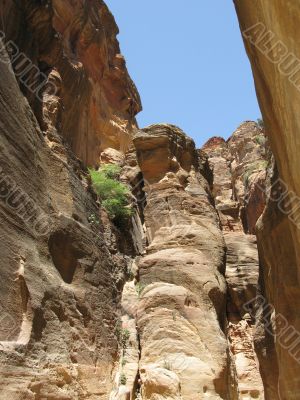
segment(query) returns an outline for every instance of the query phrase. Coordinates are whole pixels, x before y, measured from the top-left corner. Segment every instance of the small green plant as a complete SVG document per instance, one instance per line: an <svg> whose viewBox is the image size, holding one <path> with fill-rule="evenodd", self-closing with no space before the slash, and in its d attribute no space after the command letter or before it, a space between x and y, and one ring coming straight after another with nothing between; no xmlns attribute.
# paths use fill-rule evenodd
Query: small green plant
<svg viewBox="0 0 300 400"><path fill-rule="evenodd" d="M110 164L102 166L98 171L94 169L89 169L89 171L93 187L96 192L102 201L102 204L108 213L111 219L121 223L127 221L129 217L133 215L133 210L128 201L130 192L126 185L118 181L121 169L119 166Z"/></svg>
<svg viewBox="0 0 300 400"><path fill-rule="evenodd" d="M164 361L163 368L170 371L172 370L172 366L170 362L169 361L165 359Z"/></svg>
<svg viewBox="0 0 300 400"><path fill-rule="evenodd" d="M258 118L257 121L257 125L262 129L264 129L264 122L262 118Z"/></svg>
<svg viewBox="0 0 300 400"><path fill-rule="evenodd" d="M172 314L173 321L176 321L176 311L174 310L173 309Z"/></svg>
<svg viewBox="0 0 300 400"><path fill-rule="evenodd" d="M121 341L123 349L125 349L127 346L130 336L130 331L127 329L122 329L121 336Z"/></svg>
<svg viewBox="0 0 300 400"><path fill-rule="evenodd" d="M127 362L126 358L123 357L122 360L121 364L123 368L127 363Z"/></svg>
<svg viewBox="0 0 300 400"><path fill-rule="evenodd" d="M121 167L115 164L106 164L101 167L101 171L107 178L112 179L119 179L121 171Z"/></svg>
<svg viewBox="0 0 300 400"><path fill-rule="evenodd" d="M244 181L244 185L247 186L249 182L249 179L252 174L257 171L266 169L268 164L269 163L265 160L260 160L262 161L258 161L250 165L248 168L245 172L243 177Z"/></svg>
<svg viewBox="0 0 300 400"><path fill-rule="evenodd" d="M89 223L93 225L98 225L100 224L99 220L95 214L90 214L88 218Z"/></svg>
<svg viewBox="0 0 300 400"><path fill-rule="evenodd" d="M265 138L266 137L262 136L259 135L255 137L255 139L256 143L260 145L264 145L265 143Z"/></svg>
<svg viewBox="0 0 300 400"><path fill-rule="evenodd" d="M256 168L252 169L254 168L249 168L244 174L243 178L244 182L244 186L248 186L249 182L249 180L250 176L254 173L255 169Z"/></svg>
<svg viewBox="0 0 300 400"><path fill-rule="evenodd" d="M137 282L136 286L135 284L136 291L138 295L139 299L141 295L146 286L147 285L140 283L142 282Z"/></svg>
<svg viewBox="0 0 300 400"><path fill-rule="evenodd" d="M121 373L120 378L120 385L126 385L127 381L127 377L126 377L125 373Z"/></svg>

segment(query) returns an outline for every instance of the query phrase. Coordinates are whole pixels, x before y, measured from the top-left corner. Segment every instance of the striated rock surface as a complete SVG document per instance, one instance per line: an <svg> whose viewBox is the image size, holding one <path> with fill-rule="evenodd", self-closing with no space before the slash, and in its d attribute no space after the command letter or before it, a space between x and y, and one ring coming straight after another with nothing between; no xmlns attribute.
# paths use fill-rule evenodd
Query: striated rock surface
<svg viewBox="0 0 300 400"><path fill-rule="evenodd" d="M119 45L116 37L118 30L112 15L102 0L88 1L55 0L47 1L20 0L19 2L9 1L1 1L2 39L9 49L13 67L22 91L26 96L43 131L47 131L53 141L56 130L64 137L75 154L89 166L99 163L101 152L107 148L111 148L124 151L128 148L131 142L132 129L136 126L135 116L141 109L139 95L127 72L124 58L120 53Z"/></svg>
<svg viewBox="0 0 300 400"><path fill-rule="evenodd" d="M203 150L208 155L208 162L213 172L213 177L211 185L217 211L219 215L226 246L226 271L225 275L228 289L227 296L227 315L228 323L227 334L231 366L230 381L231 386L230 399L264 399L264 389L259 369L259 363L254 348L254 319L244 305L256 298L257 291L259 266L256 238L253 234L255 230L255 223L260 216L265 206L265 187L267 158L269 154L263 131L255 122L248 121L239 126L227 142L219 137L212 138L204 145Z"/></svg>
<svg viewBox="0 0 300 400"><path fill-rule="evenodd" d="M140 392L143 399L155 400L162 399L227 399L228 364L225 334L224 336L226 287L224 277L224 241L219 227L217 215L208 197L208 184L199 171L199 159L192 140L176 127L169 125L154 125L139 132L134 138L140 168L148 184L145 188L148 194L145 212L145 223L147 230L148 244L145 255L138 260L138 278L141 291L137 314L137 323L141 349L140 370Z"/></svg>
<svg viewBox="0 0 300 400"><path fill-rule="evenodd" d="M9 400L34 399L73 399L106 400L114 385L115 363L119 358L119 347L117 329L119 325L122 289L130 262L130 255L140 253L142 240L134 242L135 233L129 232L120 241L120 234L101 209L91 188L84 164L96 164L118 158L121 163L124 150L130 145L135 113L140 109L138 94L128 75L116 41L117 28L112 16L102 1L25 1L2 1L0 10L2 27L0 45L0 103L1 146L0 163L0 253L1 288L0 299L0 398ZM136 234L140 235L141 225L137 214L135 220Z"/></svg>
<svg viewBox="0 0 300 400"><path fill-rule="evenodd" d="M239 126L228 141L218 137L211 138L201 150L196 150L194 142L177 127L161 123L138 131L134 117L141 107L138 93L128 74L116 37L118 30L113 17L102 0L60 0L44 1L22 0L1 2L0 63L0 126L0 229L1 243L0 278L0 398L11 400L32 399L146 400L243 399L297 399L299 390L298 337L298 230L295 209L287 211L298 200L297 149L297 96L294 79L284 79L277 67L245 36L268 134L276 163L273 177L271 173L272 159L264 130L250 120ZM121 181L131 186L134 212L127 224L119 228L111 222L92 189L86 166L95 166L110 163L121 165ZM261 20L296 52L295 27L299 6L278 0L267 6L262 0L235 1L243 30ZM279 176L285 180L267 192L272 196L261 218L266 202L266 190ZM271 55L278 58L282 51L272 48ZM260 253L260 268L257 251L256 228ZM270 50L273 38L263 44ZM292 335L282 335L283 328ZM266 309L264 301L273 305Z"/></svg>
<svg viewBox="0 0 300 400"><path fill-rule="evenodd" d="M16 81L6 65L0 64L2 80L0 90L2 108L1 119L1 255L1 314L3 318L0 328L0 348L1 370L0 397L7 399L72 399L77 398L104 399L111 386L110 377L118 346L114 333L117 317L117 305L119 293L117 276L126 266L124 259L114 251L109 252L110 244L105 241L102 227L92 226L88 221L89 214L97 214L97 207L88 189L87 181L81 165L62 145L57 143L55 147L44 137L28 104L20 92Z"/></svg>
<svg viewBox="0 0 300 400"><path fill-rule="evenodd" d="M299 125L298 111L300 106L299 89L299 43L298 36L300 13L300 3L293 1L275 0L271 2L246 0L234 0L246 48L252 67L258 97L271 147L277 166L271 181L273 188L267 208L259 222L257 232L261 266L260 282L261 292L266 304L261 304L258 315L256 335L256 346L259 352L262 372L266 389L266 399L279 399L294 400L299 398L300 387L299 342L300 321L299 316L300 289L299 280L300 263L299 252L300 235L299 226L299 199L300 189L299 156L300 145L298 133Z"/></svg>
<svg viewBox="0 0 300 400"><path fill-rule="evenodd" d="M244 229L248 233L254 234L257 220L264 210L265 202L264 184L266 177L267 160L269 157L269 149L264 135L264 131L254 122L250 121L246 121L238 127L226 143L223 138L213 137L204 145L202 149L208 156L208 161L213 173L212 191L224 231L232 231Z"/></svg>

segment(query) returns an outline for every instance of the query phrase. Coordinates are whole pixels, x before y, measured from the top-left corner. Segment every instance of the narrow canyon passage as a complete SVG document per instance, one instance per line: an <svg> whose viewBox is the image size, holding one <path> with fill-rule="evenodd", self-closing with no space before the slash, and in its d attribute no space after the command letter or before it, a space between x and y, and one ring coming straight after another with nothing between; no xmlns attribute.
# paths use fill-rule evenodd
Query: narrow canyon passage
<svg viewBox="0 0 300 400"><path fill-rule="evenodd" d="M200 398L221 399L264 399L264 390L253 342L254 319L243 306L247 303L255 301L258 279L258 256L255 236L251 232L264 207L264 190L267 162L270 152L262 129L254 122L243 123L227 142L220 138L213 138L200 150L196 150L193 141L178 128L170 125L155 125L138 132L133 138L138 164L143 174L147 199L143 213L147 243L144 254L135 258L131 281L125 285L122 301L123 313L122 319L124 332L128 332L128 339L123 349L114 389L110 399L121 399L125 394L131 398L153 399L157 398L188 399ZM123 376L125 384L118 385Z"/></svg>
<svg viewBox="0 0 300 400"><path fill-rule="evenodd" d="M0 1L1 26L0 35L0 254L0 399L17 400L252 400L300 400L299 359L300 328L299 243L299 117L299 52L298 37L300 6L295 0L235 0L242 35L251 64L264 122L244 121L229 138L213 137L199 150L193 140L177 126L158 123L143 129L137 126L136 115L142 109L140 96L128 73L117 39L118 27L103 0Z"/></svg>

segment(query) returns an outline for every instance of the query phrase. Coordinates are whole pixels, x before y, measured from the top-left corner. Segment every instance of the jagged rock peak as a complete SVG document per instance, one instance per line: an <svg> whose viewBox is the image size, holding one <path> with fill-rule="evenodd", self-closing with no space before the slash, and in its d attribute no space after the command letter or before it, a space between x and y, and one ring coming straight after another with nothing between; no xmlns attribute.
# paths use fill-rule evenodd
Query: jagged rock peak
<svg viewBox="0 0 300 400"><path fill-rule="evenodd" d="M185 174L190 171L192 167L198 170L199 160L194 141L184 133L181 129L176 126L167 124L155 124L138 131L135 135L133 139L134 144L137 150L137 154L145 179L151 182L160 180L165 174L168 171L175 174Z"/></svg>
<svg viewBox="0 0 300 400"><path fill-rule="evenodd" d="M210 148L215 146L219 146L224 144L224 146L226 142L224 138L219 136L215 136L207 140L207 142L203 145L202 149L205 150L206 148Z"/></svg>
<svg viewBox="0 0 300 400"><path fill-rule="evenodd" d="M263 130L254 121L247 121L242 123L227 141L219 137L215 137L206 142L202 149L208 157L208 161L213 173L212 191L223 228L231 231L240 230L244 230L249 233L255 233L255 225L265 206L264 183L265 181L269 155L269 147Z"/></svg>

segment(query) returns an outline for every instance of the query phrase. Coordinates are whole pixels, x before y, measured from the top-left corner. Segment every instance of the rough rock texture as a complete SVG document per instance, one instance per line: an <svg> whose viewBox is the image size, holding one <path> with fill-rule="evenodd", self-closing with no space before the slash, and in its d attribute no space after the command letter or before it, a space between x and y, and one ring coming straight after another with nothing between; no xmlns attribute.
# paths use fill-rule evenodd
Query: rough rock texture
<svg viewBox="0 0 300 400"><path fill-rule="evenodd" d="M300 288L299 281L300 265L299 204L300 186L299 159L300 143L298 134L300 126L298 111L300 106L299 87L299 43L298 36L300 13L300 3L295 1L275 0L271 2L260 0L236 0L235 2L246 49L251 62L258 97L264 120L266 130L278 169L272 180L274 187L268 206L258 226L258 244L261 261L261 292L265 299L273 308L272 312L260 310L260 315L257 326L257 339L256 344L259 352L267 399L278 399L291 400L299 398L300 386L300 367L298 351L298 345L300 326ZM276 182L278 175L283 181L280 189Z"/></svg>
<svg viewBox="0 0 300 400"><path fill-rule="evenodd" d="M0 387L1 399L43 399L106 398L106 394L111 386L110 374L117 351L117 343L114 333L118 300L117 273L126 267L122 256L110 254L101 229L92 227L87 219L90 214L97 213L96 205L90 193L79 163L61 144L51 148L51 143L43 135L28 104L19 91L16 80L5 64L0 64L2 78L0 92L2 108L1 121L1 255L1 306L5 311L6 318L1 325L1 382ZM100 388L98 381L104 382Z"/></svg>
<svg viewBox="0 0 300 400"><path fill-rule="evenodd" d="M148 184L145 188L148 194L145 212L145 221L148 244L145 255L138 260L138 284L141 290L137 313L137 323L141 348L140 371L140 391L143 399L155 400L164 399L227 399L228 363L224 331L225 325L225 299L226 289L224 277L224 242L219 226L217 215L209 200L207 182L199 172L199 159L192 140L176 127L168 125L154 125L139 132L134 138L140 168Z"/></svg>
<svg viewBox="0 0 300 400"><path fill-rule="evenodd" d="M256 237L252 235L247 235L242 232L229 232L224 234L227 249L226 260L226 280L228 288L227 303L228 332L229 348L234 372L232 375L232 383L238 395L238 399L264 399L264 389L259 370L259 363L254 348L253 334L254 326L254 320L244 306L248 302L255 298L257 292L258 276L259 269Z"/></svg>
<svg viewBox="0 0 300 400"><path fill-rule="evenodd" d="M255 122L247 121L240 125L226 143L223 138L215 137L211 138L201 149L208 155L208 161L213 173L212 191L221 221L224 230L231 231L244 229L248 233L254 234L256 221L262 213L265 205L265 201L264 184L266 177L267 158L269 157L269 151L263 131Z"/></svg>
<svg viewBox="0 0 300 400"><path fill-rule="evenodd" d="M1 1L0 64L0 119L1 129L0 148L0 274L1 280L0 303L0 397L10 400L33 399L146 400L265 399L294 399L299 385L297 378L298 365L266 328L266 322L271 319L273 332L281 328L277 315L285 315L293 326L298 325L297 247L298 231L276 206L276 202L270 203L259 224L259 245L262 259L259 291L276 307L271 314L259 307L256 321L251 310L243 306L257 296L258 262L255 233L255 225L265 206L266 168L270 158L263 130L254 122L244 122L226 143L222 138L213 138L200 150L196 150L193 141L174 125L154 125L142 130L136 128L135 115L141 108L139 96L129 76L116 39L118 31L112 16L102 0ZM269 70L257 53L254 62L255 75L279 171L293 190L298 187L295 169L297 144L291 136L292 128L280 112L282 99L272 83L275 78L288 91L273 69ZM122 167L121 180L131 186L134 215L122 231L110 221L92 189L85 166L114 162ZM246 24L260 12L266 18L261 1L237 2L238 10ZM286 148L292 155L285 164L279 144L280 135L284 136ZM275 24L279 34L287 28L274 22L282 2L274 0L278 7L268 21ZM265 99L267 86L274 97L273 111ZM259 362L253 345L254 330ZM262 77L262 68L269 72Z"/></svg>
<svg viewBox="0 0 300 400"><path fill-rule="evenodd" d="M0 330L0 398L9 400L30 399L89 399L106 400L113 387L114 363L119 359L117 333L121 294L130 259L126 255L129 247L138 253L139 243L125 245L129 234L122 238L96 203L83 163L99 163L101 150L105 150L103 157L116 157L115 149L125 149L130 143L131 127L135 125L134 115L140 106L137 93L128 75L115 38L117 29L113 18L102 1L24 1L1 1L1 21L6 34L1 33L0 92L1 153L0 158L0 254L1 287L0 300L1 313ZM41 83L41 74L33 76L33 65L38 66L45 75L46 81ZM38 82L43 84L38 91L28 86ZM58 91L49 90L53 81L57 85ZM141 229L136 215L136 230ZM18 53L17 46L27 56ZM9 67L13 61L14 71Z"/></svg>
<svg viewBox="0 0 300 400"><path fill-rule="evenodd" d="M12 63L23 92L28 99L43 131L49 131L54 135L52 124L66 140L76 155L89 166L99 163L100 153L107 148L126 150L131 142L131 131L135 124L135 114L141 110L139 95L127 72L124 59L120 52L116 37L118 30L113 17L102 0L89 1L81 0L61 0L45 1L21 0L17 2L11 1L1 1L1 19L5 36L4 40L10 47ZM42 84L44 77L48 85ZM37 73L37 67L41 73Z"/></svg>
<svg viewBox="0 0 300 400"><path fill-rule="evenodd" d="M227 250L226 255L226 280L228 289L227 298L227 307L229 352L231 363L231 388L230 399L249 399L253 398L264 399L264 389L259 370L259 365L255 351L253 342L254 320L243 306L256 297L257 291L259 267L256 237L248 233L254 233L256 220L260 217L265 205L265 186L267 159L269 152L262 129L256 123L248 121L242 124L227 141L218 137L214 137L207 142L202 149L208 156L208 162L213 172L211 183L216 209L219 215Z"/></svg>

